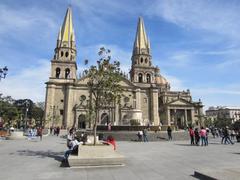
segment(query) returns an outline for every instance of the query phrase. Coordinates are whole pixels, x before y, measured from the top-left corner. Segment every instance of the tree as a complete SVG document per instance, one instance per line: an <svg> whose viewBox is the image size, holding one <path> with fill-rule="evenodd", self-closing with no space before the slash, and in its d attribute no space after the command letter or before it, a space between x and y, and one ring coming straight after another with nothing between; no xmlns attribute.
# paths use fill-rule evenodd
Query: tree
<svg viewBox="0 0 240 180"><path fill-rule="evenodd" d="M240 120L236 121L232 124L233 129L236 131L240 131Z"/></svg>
<svg viewBox="0 0 240 180"><path fill-rule="evenodd" d="M17 120L19 119L20 115L20 113L17 108L13 105L6 101L0 101L0 106L1 108L0 115L4 121L3 123L5 127L9 127L15 125L17 125Z"/></svg>
<svg viewBox="0 0 240 180"><path fill-rule="evenodd" d="M205 126L208 127L212 126L213 124L213 120L211 118L207 117L206 118L204 122Z"/></svg>
<svg viewBox="0 0 240 180"><path fill-rule="evenodd" d="M36 122L36 125L41 126L43 126L43 122L42 121L44 116L44 112L42 108L41 110L41 108L34 105L32 109L32 118L34 118Z"/></svg>
<svg viewBox="0 0 240 180"><path fill-rule="evenodd" d="M232 119L228 118L220 118L218 117L215 121L214 119L213 125L214 123L215 127L222 128L227 127L225 126L230 126L232 123Z"/></svg>
<svg viewBox="0 0 240 180"><path fill-rule="evenodd" d="M89 70L85 72L87 76L88 80L87 87L88 85L89 93L89 118L94 117L93 121L94 143L95 146L96 142L96 135L97 125L99 117L99 112L101 109L110 107L120 103L120 101L122 89L119 83L121 81L120 68L120 63L119 61L115 61L112 63L110 62L111 58L110 54L110 50L106 49L102 47L99 52L98 54L100 58L97 62L97 66L91 66Z"/></svg>

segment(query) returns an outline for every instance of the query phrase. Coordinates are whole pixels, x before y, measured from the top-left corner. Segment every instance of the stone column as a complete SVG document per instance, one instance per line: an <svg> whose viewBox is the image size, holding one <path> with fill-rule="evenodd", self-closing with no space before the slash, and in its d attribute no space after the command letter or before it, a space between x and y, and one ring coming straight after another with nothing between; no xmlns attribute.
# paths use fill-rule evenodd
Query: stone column
<svg viewBox="0 0 240 180"><path fill-rule="evenodd" d="M72 86L71 85L67 85L66 87L65 85L65 92L64 109L64 116L63 123L65 127L72 127L72 126L74 122L77 118L76 116L76 119L74 119L74 114L72 110L73 108L73 102L74 104L73 100L74 96L73 98Z"/></svg>
<svg viewBox="0 0 240 180"><path fill-rule="evenodd" d="M56 86L52 84L47 84L46 91L45 104L45 108L44 119L47 120L48 120L50 115L51 117L53 113L51 107L53 107L55 104L54 100L55 96L55 90ZM49 123L45 125L50 128L52 122L48 122Z"/></svg>
<svg viewBox="0 0 240 180"><path fill-rule="evenodd" d="M136 91L136 109L141 110L141 91L142 90L138 89Z"/></svg>
<svg viewBox="0 0 240 180"><path fill-rule="evenodd" d="M194 109L191 109L191 121L193 125L195 122L194 113Z"/></svg>
<svg viewBox="0 0 240 180"><path fill-rule="evenodd" d="M115 119L114 125L119 125L119 105L117 104L115 104L115 107L114 112L115 110L114 115L114 121Z"/></svg>
<svg viewBox="0 0 240 180"><path fill-rule="evenodd" d="M158 125L160 124L159 120L158 105L158 89L152 89L151 94L151 103L150 107L151 105L151 111L152 109L151 114L151 123L152 121L154 125Z"/></svg>
<svg viewBox="0 0 240 180"><path fill-rule="evenodd" d="M188 120L187 113L187 109L185 109L185 125L187 128L188 124Z"/></svg>
<svg viewBox="0 0 240 180"><path fill-rule="evenodd" d="M166 115L167 119L167 125L170 126L171 124L170 114L170 110L171 109L167 108L167 117Z"/></svg>

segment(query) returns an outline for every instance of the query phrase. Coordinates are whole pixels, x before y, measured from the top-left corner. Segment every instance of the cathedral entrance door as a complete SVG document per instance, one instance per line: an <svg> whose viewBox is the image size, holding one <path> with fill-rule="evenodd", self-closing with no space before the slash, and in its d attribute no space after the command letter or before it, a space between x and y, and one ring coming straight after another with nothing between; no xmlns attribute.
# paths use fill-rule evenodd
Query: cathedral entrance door
<svg viewBox="0 0 240 180"><path fill-rule="evenodd" d="M101 124L104 125L108 125L109 123L109 115L107 113L103 113L101 116Z"/></svg>
<svg viewBox="0 0 240 180"><path fill-rule="evenodd" d="M81 129L85 129L86 127L86 116L84 114L80 114L82 115L79 115L78 120L78 128Z"/></svg>

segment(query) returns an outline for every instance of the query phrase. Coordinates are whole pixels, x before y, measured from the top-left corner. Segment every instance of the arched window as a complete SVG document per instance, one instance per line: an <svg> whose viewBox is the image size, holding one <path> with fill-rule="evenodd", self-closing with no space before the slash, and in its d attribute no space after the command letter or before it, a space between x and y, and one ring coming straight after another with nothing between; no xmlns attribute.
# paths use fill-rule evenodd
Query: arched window
<svg viewBox="0 0 240 180"><path fill-rule="evenodd" d="M141 63L143 63L143 58L141 58Z"/></svg>
<svg viewBox="0 0 240 180"><path fill-rule="evenodd" d="M65 79L68 79L70 75L70 69L68 68L66 69L65 70Z"/></svg>
<svg viewBox="0 0 240 180"><path fill-rule="evenodd" d="M141 82L139 83L143 82L143 77L141 73L139 73L138 76L138 82Z"/></svg>
<svg viewBox="0 0 240 180"><path fill-rule="evenodd" d="M145 62L147 65L148 60L146 57Z"/></svg>
<svg viewBox="0 0 240 180"><path fill-rule="evenodd" d="M151 75L149 74L147 74L146 79L147 79L147 83L150 83L151 81Z"/></svg>
<svg viewBox="0 0 240 180"><path fill-rule="evenodd" d="M82 114L80 114L78 118L78 128L81 129L85 129L86 127L86 115Z"/></svg>
<svg viewBox="0 0 240 180"><path fill-rule="evenodd" d="M65 52L61 51L61 57L65 54L63 53Z"/></svg>
<svg viewBox="0 0 240 180"><path fill-rule="evenodd" d="M104 125L108 125L109 123L109 115L107 113L103 113L101 116L101 124Z"/></svg>
<svg viewBox="0 0 240 180"><path fill-rule="evenodd" d="M66 51L65 56L68 57L69 55L68 51L67 53Z"/></svg>
<svg viewBox="0 0 240 180"><path fill-rule="evenodd" d="M56 78L60 78L60 72L61 72L60 68L56 68L56 76L55 74Z"/></svg>

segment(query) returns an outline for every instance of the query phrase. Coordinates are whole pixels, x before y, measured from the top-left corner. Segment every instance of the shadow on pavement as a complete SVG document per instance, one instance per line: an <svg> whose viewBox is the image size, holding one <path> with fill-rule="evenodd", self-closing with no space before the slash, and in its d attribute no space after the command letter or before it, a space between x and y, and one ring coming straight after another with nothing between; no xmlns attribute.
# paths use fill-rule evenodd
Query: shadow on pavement
<svg viewBox="0 0 240 180"><path fill-rule="evenodd" d="M35 156L41 158L52 158L60 162L62 161L63 157L63 153L61 152L45 151L40 151L24 150L20 150L16 152L18 153L18 154L22 156Z"/></svg>
<svg viewBox="0 0 240 180"><path fill-rule="evenodd" d="M40 158L52 158L57 161L60 162L61 162L60 167L69 167L68 161L65 161L63 157L63 152L59 152L47 151L40 151L24 150L21 150L17 151L18 154L22 156L32 156ZM11 152L10 156L12 154Z"/></svg>
<svg viewBox="0 0 240 180"><path fill-rule="evenodd" d="M176 143L173 145L184 146L194 146L196 145L184 144L176 144Z"/></svg>

